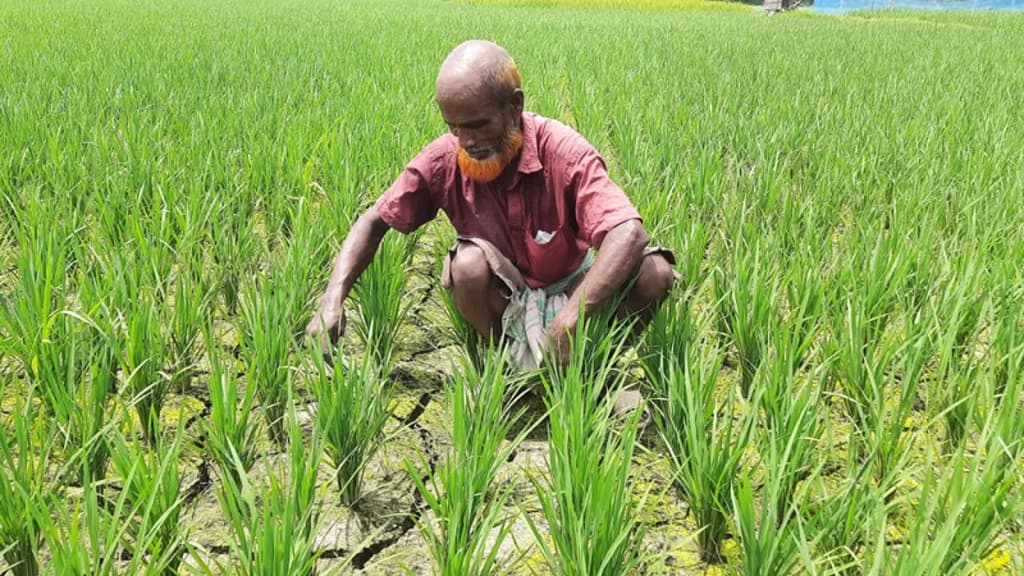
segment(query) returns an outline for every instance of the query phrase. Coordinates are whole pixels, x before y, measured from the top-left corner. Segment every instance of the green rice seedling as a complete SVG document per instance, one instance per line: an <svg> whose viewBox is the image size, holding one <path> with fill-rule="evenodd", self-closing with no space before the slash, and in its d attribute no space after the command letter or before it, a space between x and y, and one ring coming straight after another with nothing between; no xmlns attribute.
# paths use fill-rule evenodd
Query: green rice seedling
<svg viewBox="0 0 1024 576"><path fill-rule="evenodd" d="M88 355L82 329L72 317L64 313L59 313L50 321L50 335L42 344L39 355L35 361L36 365L35 384L49 415L55 419L61 437L60 444L65 449L77 444L80 437L79 430L74 427L75 416L78 411L76 389L79 383L84 377L84 364Z"/></svg>
<svg viewBox="0 0 1024 576"><path fill-rule="evenodd" d="M14 264L17 277L8 293L4 293L0 305L0 330L4 354L17 360L25 374L33 381L39 378L39 358L47 352L42 349L51 339L51 332L65 303L70 265L71 225L55 215L61 206L52 206L48 212L44 199L27 196L20 206L7 196L3 200L18 218L13 234L18 248Z"/></svg>
<svg viewBox="0 0 1024 576"><path fill-rule="evenodd" d="M151 440L144 445L138 441L127 439L121 434L112 434L111 458L123 483L121 487L133 517L114 517L113 522L128 522L126 547L137 555L147 555L148 573L170 575L175 574L186 549L179 522L184 504L178 465L182 449L184 422L180 422L174 436L159 436L155 443Z"/></svg>
<svg viewBox="0 0 1024 576"><path fill-rule="evenodd" d="M108 286L103 286L102 291L108 293L101 321L113 333L121 382L118 387L125 392L130 403L135 409L140 424L147 439L154 440L159 434L159 416L169 391L170 381L164 369L167 356L167 343L164 337L164 320L163 315L165 288L163 284L166 279L160 276L163 272L157 269L164 264L151 264L141 252L117 247L105 247L109 250L97 254L95 263L97 270L89 272L94 276L104 274L109 275ZM145 237L141 231L134 231L135 237Z"/></svg>
<svg viewBox="0 0 1024 576"><path fill-rule="evenodd" d="M455 371L452 378L446 382L445 395L451 414L450 436L451 446L427 484L412 464L408 464L410 474L433 515L433 519L421 521L419 527L433 557L436 573L443 576L475 576L508 573L513 566L502 564L497 552L511 531L512 523L504 509L509 500L512 488L494 486L501 465L508 461L524 438L532 431L533 425L521 426L524 409L514 410L514 406L525 390L507 375L506 358L504 352L489 350L482 372L468 358Z"/></svg>
<svg viewBox="0 0 1024 576"><path fill-rule="evenodd" d="M96 236L94 240L95 244L122 247L130 243L129 225L135 206L136 199L130 194L124 193L122 194L107 194L102 202L94 202L87 210L95 219Z"/></svg>
<svg viewBox="0 0 1024 576"><path fill-rule="evenodd" d="M111 458L117 471L116 480L106 481L91 478L85 469L87 480L82 498L72 507L63 502L56 524L47 530L47 547L58 549L67 574L119 573L126 558L130 560L130 571L141 574L176 574L185 548L178 521L184 504L177 467L183 437L180 428L171 440L161 437L156 446L126 438L115 430L111 435Z"/></svg>
<svg viewBox="0 0 1024 576"><path fill-rule="evenodd" d="M848 440L847 447L857 465L872 462L871 468L873 479L886 492L905 477L904 470L908 463L915 436L905 428L914 400L914 391L912 387L904 388L895 382L894 388L897 394L893 401L882 395L866 409L868 424L863 428L855 426ZM879 391L895 380L882 380L872 384Z"/></svg>
<svg viewBox="0 0 1024 576"><path fill-rule="evenodd" d="M756 398L755 409L764 410L766 424L763 434L759 435L760 452L771 457L765 462L766 474L772 475L770 500L766 497L762 499L762 517L769 515L764 508L772 503L775 507L770 513L779 525L789 520L798 484L806 480L813 472L823 427L819 411L823 391L810 377L799 381L791 371L792 360L781 352L768 364L763 364L755 380L760 380L764 374L767 380L759 383L762 390Z"/></svg>
<svg viewBox="0 0 1024 576"><path fill-rule="evenodd" d="M232 531L231 554L234 571L238 573L281 576L309 576L315 573L315 565L319 554L314 545L320 524L320 505L317 500L318 474L322 456L320 435L312 434L308 448L303 442L303 432L296 421L290 388L286 395L287 460L282 465L269 468L268 485L260 488L258 495L250 477L238 461L236 473L224 476L217 494L222 509L229 522ZM216 573L200 561L200 571L209 574Z"/></svg>
<svg viewBox="0 0 1024 576"><path fill-rule="evenodd" d="M78 499L68 498L65 492L48 494L30 509L38 523L49 553L49 564L55 574L74 576L111 576L125 572L136 574L160 574L160 571L145 571L147 555L143 553L135 554L127 561L122 560L122 555L134 551L127 547L131 541L129 534L132 522L132 511L127 491L121 491L111 500L101 493L108 483L90 478L88 470L83 468L82 474L87 480ZM130 477L125 483L132 482Z"/></svg>
<svg viewBox="0 0 1024 576"><path fill-rule="evenodd" d="M998 440L993 445L1001 445L1011 461L1020 461L1020 457L1024 450L1024 418L1020 418L1021 403L1024 399L1024 383L1019 379L1007 380L1004 388L997 392L991 411L994 415L993 434ZM989 377L995 381L992 387L998 389L1001 383L999 373L996 372ZM1020 369L1020 364L1010 370L1017 373ZM1024 355L1020 354L1018 358Z"/></svg>
<svg viewBox="0 0 1024 576"><path fill-rule="evenodd" d="M161 295L162 314L166 328L167 355L169 363L168 369L171 389L184 392L190 384L197 369L198 347L204 320L208 315L207 310L211 292L202 271L203 264L196 247L183 248L179 251L179 259L174 279L173 294L169 292Z"/></svg>
<svg viewBox="0 0 1024 576"><path fill-rule="evenodd" d="M812 573L811 544L807 539L800 510L804 506L805 494L798 487L809 482L819 473L824 460L817 457L819 444L824 429L819 409L823 395L822 387L815 381L827 377L827 364L817 366L809 374L797 375L807 351L813 344L817 319L814 315L815 292L812 288L799 296L796 288L789 293L793 307L788 318L779 322L773 332L776 336L775 354L762 363L755 377L756 389L753 400L752 413L764 412L763 433L757 435L764 477L761 488L759 513L755 512L755 499L750 472L742 472L731 496L737 534L742 552L744 574L757 575L790 574L802 562Z"/></svg>
<svg viewBox="0 0 1024 576"><path fill-rule="evenodd" d="M459 312L449 291L443 289L440 294L448 322L452 329L454 340L462 345L468 357L478 371L483 369L485 362L485 343L473 326Z"/></svg>
<svg viewBox="0 0 1024 576"><path fill-rule="evenodd" d="M702 559L713 563L722 561L722 543L728 530L728 518L732 510L730 495L743 463L745 447L751 438L751 418L741 418L738 422L730 412L737 400L730 389L723 401L715 402L713 391L722 359L717 353L709 352L703 355L695 355L683 365L669 364L664 375L667 394L655 403L655 418L667 447L673 470L673 483L689 507L699 528L698 543Z"/></svg>
<svg viewBox="0 0 1024 576"><path fill-rule="evenodd" d="M733 495L737 535L742 551L743 572L745 576L770 576L791 574L802 561L810 559L810 544L806 542L799 513L789 500L790 496L782 493L784 489L779 481L784 475L776 475L776 466L787 469L786 455L773 454L768 457L765 463L767 477L763 487L760 514L755 510L755 496L750 474L741 474ZM790 506L784 508L783 517L778 517L779 502L789 502ZM814 566L806 566L813 572Z"/></svg>
<svg viewBox="0 0 1024 576"><path fill-rule="evenodd" d="M44 343L39 360L38 387L49 414L56 422L63 451L72 458L84 458L92 477L103 477L107 465L108 451L103 432L107 422L108 400L116 379L116 356L111 346L109 337L99 332L100 328L84 317L71 313L64 313L55 318L50 340ZM81 472L80 466L64 467L75 473Z"/></svg>
<svg viewBox="0 0 1024 576"><path fill-rule="evenodd" d="M981 329L979 324L988 305L987 295L981 293L985 284L984 273L974 258L968 258L961 262L953 262L950 270L939 285L944 286L933 298L930 315L933 326L931 332L936 353L936 377L932 382L928 395L929 412L933 415L942 415L946 424L945 446L950 449L960 444L966 436L972 414L975 408L977 372L982 369L981 363L974 358L976 335Z"/></svg>
<svg viewBox="0 0 1024 576"><path fill-rule="evenodd" d="M296 236L304 233L309 223L304 217L305 206L307 198L303 195L305 184L305 170L298 171L296 166L288 166L288 173L273 176L282 180L269 187L260 187L254 191L258 205L263 227L264 240L269 251L273 252L295 240ZM261 170L265 167L254 167L254 169Z"/></svg>
<svg viewBox="0 0 1024 576"><path fill-rule="evenodd" d="M48 482L49 472L47 465L54 451L56 434L52 422L39 414L32 387L17 405L0 436L0 549L11 573L15 576L35 576L39 574L39 553L41 533L38 519L32 512L33 508L52 488ZM14 384L8 380L4 382L4 390Z"/></svg>
<svg viewBox="0 0 1024 576"><path fill-rule="evenodd" d="M785 347L785 354L780 350L777 354L787 356L793 371L809 367L812 361L811 356L819 346L821 326L825 310L826 298L825 282L819 269L820 263L813 254L804 253L795 257L784 278L785 288L786 315L778 320L784 328L783 337L784 343L777 344L777 348Z"/></svg>
<svg viewBox="0 0 1024 576"><path fill-rule="evenodd" d="M384 238L372 262L362 274L354 287L353 296L358 312L351 325L359 337L373 353L374 361L383 375L390 373L400 339L400 330L403 322L410 309L411 301L403 296L407 270L416 241L416 236L389 234Z"/></svg>
<svg viewBox="0 0 1024 576"><path fill-rule="evenodd" d="M888 509L889 495L871 481L873 462L858 463L854 458L848 457L851 474L836 482L821 474L807 480L811 487L808 492L822 495L816 499L809 497L805 503L806 531L813 544L817 564L825 573L852 576L863 573L862 558L865 544L872 541L871 527L880 524L884 525Z"/></svg>
<svg viewBox="0 0 1024 576"><path fill-rule="evenodd" d="M779 190L777 201L778 206L769 210L768 216L774 220L774 227L771 233L771 247L776 253L781 262L792 268L798 268L802 271L814 271L819 284L824 271L822 264L827 258L828 241L836 226L834 207L829 205L829 200L823 195L809 195L794 193L783 186ZM779 166L784 171L786 166Z"/></svg>
<svg viewBox="0 0 1024 576"><path fill-rule="evenodd" d="M715 563L722 561L722 543L728 530L728 520L732 512L731 492L742 467L746 445L751 439L753 419L748 417L734 418L731 412L737 401L732 387L724 400L715 400L715 389L723 359L721 354L712 347L700 345L697 336L700 324L696 326L684 306L677 306L674 314L665 316L665 326L659 334L663 341L672 343L661 356L657 369L652 368L654 355L647 359L650 387L649 399L654 420L666 447L672 468L673 484L689 508L698 527L698 545L703 561Z"/></svg>
<svg viewBox="0 0 1024 576"><path fill-rule="evenodd" d="M983 380L982 373L988 368L983 363L977 362L963 366L945 378L942 386L933 381L931 398L938 398L929 403L929 412L944 420L946 433L943 439L943 446L948 450L953 448L964 442L967 437L980 401L978 382Z"/></svg>
<svg viewBox="0 0 1024 576"><path fill-rule="evenodd" d="M749 398L754 378L763 358L768 352L769 329L775 320L778 299L773 278L774 274L772 264L757 246L746 246L747 239L740 238L733 247L729 268L717 267L713 274L716 300L724 333L728 335L734 345L739 361L742 393Z"/></svg>
<svg viewBox="0 0 1024 576"><path fill-rule="evenodd" d="M985 271L974 257L965 255L960 257L950 264L951 269L936 283L941 287L934 296L929 312L935 327L934 335L937 340L938 368L940 374L945 374L962 362L973 350L972 340L978 331L988 300L984 287L989 285Z"/></svg>
<svg viewBox="0 0 1024 576"><path fill-rule="evenodd" d="M212 288L220 294L227 315L233 317L238 311L241 296L243 279L249 276L257 259L257 239L253 228L254 224L252 209L247 207L242 199L233 199L229 196L221 201L220 212L233 215L222 224L211 226L209 230L211 251L214 267L213 277L216 283Z"/></svg>
<svg viewBox="0 0 1024 576"><path fill-rule="evenodd" d="M51 491L32 505L31 512L38 522L49 553L49 564L55 574L74 576L98 576L126 574L161 576L176 574L184 548L177 523L181 502L176 490L176 467L180 444L163 454L147 452L136 443L129 448L124 437L113 431L115 461L121 473L115 478L107 480L92 478L87 465L80 472L85 479L81 492ZM174 480L173 495L164 491L169 478Z"/></svg>
<svg viewBox="0 0 1024 576"><path fill-rule="evenodd" d="M907 430L907 421L911 416L920 391L927 362L932 355L925 326L920 322L906 321L905 340L898 352L898 357L888 369L880 383L873 379L874 397L869 407L871 428L865 431L862 437L868 445L866 449L874 463L873 470L876 482L886 491L899 483L908 465L916 438L912 432ZM856 446L857 438L850 441Z"/></svg>
<svg viewBox="0 0 1024 576"><path fill-rule="evenodd" d="M861 442L852 443L851 448L863 448L860 458L866 457L872 443L869 439L874 433L885 428L888 408L887 397L896 376L891 370L899 361L901 342L884 342L871 336L878 327L871 327L872 322L864 302L855 295L850 295L845 302L845 312L840 320L833 315L832 336L825 345L832 360L833 376L838 378L838 392L846 412ZM900 391L899 412L903 413L911 407L917 390L912 383L906 387L891 388ZM902 427L902 419L896 425Z"/></svg>
<svg viewBox="0 0 1024 576"><path fill-rule="evenodd" d="M789 430L788 426L797 424L800 420L789 420L796 414L801 413L801 403L808 402L816 406L820 399L821 389L812 387L811 382L824 376L820 373L828 364L828 358L811 367L809 358L815 346L821 321L821 307L824 295L821 282L817 273L797 265L786 274L786 314L776 316L773 320L771 331L774 348L762 368L754 377L759 380L760 406L765 412L767 428L772 431ZM811 438L815 435L804 435L803 438Z"/></svg>
<svg viewBox="0 0 1024 576"><path fill-rule="evenodd" d="M307 315L310 305L314 301L323 271L329 269L332 255L328 241L320 228L320 222L328 217L322 208L319 214L313 205L304 198L298 198L289 208L294 229L287 245L287 253L284 273L298 285L298 294L295 302L296 310L297 332L301 332L308 320Z"/></svg>
<svg viewBox="0 0 1024 576"><path fill-rule="evenodd" d="M161 331L161 319L156 294L144 288L134 294L134 299L125 312L124 327L121 339L122 358L120 362L128 391L147 440L155 443L160 434L160 413L169 391L170 381L162 371L165 347ZM124 295L125 301L133 297Z"/></svg>
<svg viewBox="0 0 1024 576"><path fill-rule="evenodd" d="M76 293L80 312L65 312L81 326L83 340L86 347L82 356L84 365L84 376L73 388L78 394L77 407L71 411L84 422L78 428L86 432L81 439L91 439L88 445L87 456L91 478L104 478L109 455L106 436L103 431L118 419L111 417L111 397L116 391L120 366L119 338L120 326L119 312L112 304L118 280L110 275L105 263L93 253ZM82 254L81 261L86 261L86 257Z"/></svg>
<svg viewBox="0 0 1024 576"><path fill-rule="evenodd" d="M890 495L890 490L905 477L904 469L908 466L916 436L907 426L924 384L925 369L932 354L929 324L919 317L905 319L901 339L886 343L869 358L865 358L859 370L864 380L855 387L851 381L842 383L844 405L854 427L846 445L857 469L870 460L873 478L883 492ZM842 353L849 354L848 360L856 353L847 347ZM852 334L849 342L857 339Z"/></svg>
<svg viewBox="0 0 1024 576"><path fill-rule="evenodd" d="M329 269L330 257L328 237L324 235L320 218L325 216L316 212L316 207L302 197L295 197L282 209L289 215L290 229L279 238L272 239L268 254L272 264L266 274L273 278L274 290L283 290L281 305L287 308L281 314L291 322L285 328L293 335L302 334L308 322L308 312L313 305L324 271Z"/></svg>
<svg viewBox="0 0 1024 576"><path fill-rule="evenodd" d="M169 289L177 257L175 252L176 238L170 213L157 198L145 199L140 196L135 207L135 213L131 215L127 226L132 250L137 258L136 262L144 284L153 287L158 294L166 294Z"/></svg>
<svg viewBox="0 0 1024 576"><path fill-rule="evenodd" d="M681 247L677 257L677 268L680 272L681 277L679 281L683 287L682 293L685 299L691 299L704 283L707 274L704 263L708 247L711 240L712 227L708 221L702 218L695 218L684 225L685 227L679 233L679 238L677 242Z"/></svg>
<svg viewBox="0 0 1024 576"><path fill-rule="evenodd" d="M863 309L845 295L843 301L830 311L827 323L830 327L830 333L825 345L826 355L832 359L833 384L837 393L843 401L848 417L857 424L864 426L861 406L866 405L865 399L868 395L865 382L869 379L868 373L869 367L878 365L876 361L878 342L867 342L866 314Z"/></svg>
<svg viewBox="0 0 1024 576"><path fill-rule="evenodd" d="M834 280L835 294L830 298L834 305L830 311L832 332L828 351L834 359L834 374L848 400L855 403L860 400L871 366L876 366L877 356L888 356L882 342L882 337L897 307L899 290L905 285L909 276L909 259L900 252L899 238L892 232L879 233L867 226L851 231L849 241L851 251ZM855 406L849 405L851 418L858 419Z"/></svg>
<svg viewBox="0 0 1024 576"><path fill-rule="evenodd" d="M641 560L639 545L646 530L639 524L629 476L640 410L636 410L621 423L621 429L616 431L612 411L613 400L623 387L623 375L615 367L631 325L610 324L604 314L584 319L581 314L571 345L567 367L550 361L542 376L549 413L549 480L533 480L543 515L549 527L549 534L542 535L535 521L526 516L542 553L553 573L563 575L628 575L638 568Z"/></svg>
<svg viewBox="0 0 1024 576"><path fill-rule="evenodd" d="M1019 378L1024 367L1024 327L1021 323L1021 304L1019 298L1015 297L1009 289L1003 289L994 299L994 304L990 309L993 317L987 323L994 328L989 357L993 365L995 384L994 392L998 396L1004 393L1012 380Z"/></svg>
<svg viewBox="0 0 1024 576"><path fill-rule="evenodd" d="M75 427L82 431L81 438L85 450L81 457L85 459L92 478L102 477L106 470L109 457L109 449L105 433L110 423L108 416L110 395L114 391L116 380L116 354L106 342L100 342L98 347L93 348L87 376L80 386L78 404L81 409L79 416L83 421Z"/></svg>
<svg viewBox="0 0 1024 576"><path fill-rule="evenodd" d="M262 430L255 417L256 386L242 386L233 367L225 364L226 360L218 350L212 328L208 326L203 330L210 363L209 387L210 407L209 419L204 420L205 437L204 450L211 458L222 476L231 476L231 481L237 486L241 480L236 474L248 474L258 457L258 445Z"/></svg>
<svg viewBox="0 0 1024 576"><path fill-rule="evenodd" d="M661 369L667 361L682 362L692 346L696 344L698 327L694 325L689 304L684 299L666 301L652 317L645 331L637 352L649 383L653 383L655 394L665 391L657 385L661 378Z"/></svg>
<svg viewBox="0 0 1024 576"><path fill-rule="evenodd" d="M915 513L905 540L897 549L886 547L884 532L878 535L876 557L868 574L921 575L965 575L974 573L976 567L1005 537L1005 529L1020 515L1022 503L1020 477L1015 468L1020 462L1011 459L1012 453L1005 449L1006 441L999 432L995 415L986 419L979 442L982 450L968 452L961 445L936 473L926 472L916 499Z"/></svg>
<svg viewBox="0 0 1024 576"><path fill-rule="evenodd" d="M165 208L169 211L169 220L175 239L175 249L180 264L183 254L188 254L202 262L203 251L192 251L201 246L208 249L208 236L214 222L219 203L210 199L212 195L210 189L196 182L190 182L184 190L163 190ZM219 219L215 221L218 225L222 223Z"/></svg>
<svg viewBox="0 0 1024 576"><path fill-rule="evenodd" d="M291 384L293 373L289 366L290 351L295 340L291 330L293 323L290 315L293 309L297 289L287 277L272 275L271 277L256 279L241 301L242 317L242 347L247 366L247 385L254 387L266 421L266 428L272 440L282 447L287 441L287 432L285 427L286 393Z"/></svg>
<svg viewBox="0 0 1024 576"><path fill-rule="evenodd" d="M308 385L317 401L316 427L325 444L325 451L332 465L342 504L357 510L363 494L362 478L366 466L384 443L384 428L391 414L391 390L387 380L382 380L369 350L361 362L348 361L339 354L329 365L319 348L313 347L308 355L316 371Z"/></svg>

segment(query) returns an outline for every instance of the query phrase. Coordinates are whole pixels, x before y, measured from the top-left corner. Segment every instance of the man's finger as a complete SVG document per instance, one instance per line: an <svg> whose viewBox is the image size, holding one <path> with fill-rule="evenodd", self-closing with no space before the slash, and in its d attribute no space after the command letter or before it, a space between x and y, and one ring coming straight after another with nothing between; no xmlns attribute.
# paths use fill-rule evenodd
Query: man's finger
<svg viewBox="0 0 1024 576"><path fill-rule="evenodd" d="M319 334L319 342L324 361L329 366L333 366L334 346L336 339L332 337L330 328L326 330L321 330Z"/></svg>
<svg viewBox="0 0 1024 576"><path fill-rule="evenodd" d="M311 319L306 325L302 334L307 340L316 339L319 337L318 331L318 325L315 321L315 319Z"/></svg>
<svg viewBox="0 0 1024 576"><path fill-rule="evenodd" d="M333 347L327 346L322 348L322 356L325 363L328 367L333 367Z"/></svg>

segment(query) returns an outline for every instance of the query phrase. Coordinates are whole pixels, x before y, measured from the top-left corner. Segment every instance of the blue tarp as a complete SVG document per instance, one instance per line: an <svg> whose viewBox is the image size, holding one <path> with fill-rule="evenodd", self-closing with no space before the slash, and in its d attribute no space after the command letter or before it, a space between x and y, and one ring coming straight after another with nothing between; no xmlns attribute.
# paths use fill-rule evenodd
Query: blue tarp
<svg viewBox="0 0 1024 576"><path fill-rule="evenodd" d="M1013 10L1024 11L1024 0L815 0L811 11L827 13L840 13L861 10L884 9L895 9L954 10Z"/></svg>

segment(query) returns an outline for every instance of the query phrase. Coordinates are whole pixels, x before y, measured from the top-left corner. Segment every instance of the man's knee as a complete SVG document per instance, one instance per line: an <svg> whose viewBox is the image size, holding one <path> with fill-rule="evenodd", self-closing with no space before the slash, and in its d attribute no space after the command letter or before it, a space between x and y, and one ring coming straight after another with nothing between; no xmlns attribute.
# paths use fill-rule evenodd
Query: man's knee
<svg viewBox="0 0 1024 576"><path fill-rule="evenodd" d="M463 242L459 244L452 258L450 266L452 289L467 290L485 289L490 286L492 274L487 260L482 249L472 244Z"/></svg>
<svg viewBox="0 0 1024 576"><path fill-rule="evenodd" d="M675 283L675 273L671 263L664 255L657 253L648 255L643 259L632 294L632 300L641 306L656 305L665 300Z"/></svg>

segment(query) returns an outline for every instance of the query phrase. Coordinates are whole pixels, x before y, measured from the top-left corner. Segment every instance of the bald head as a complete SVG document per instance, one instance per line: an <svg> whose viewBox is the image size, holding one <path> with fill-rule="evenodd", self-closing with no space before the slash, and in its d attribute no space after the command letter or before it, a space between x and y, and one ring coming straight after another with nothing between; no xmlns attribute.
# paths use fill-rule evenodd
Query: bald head
<svg viewBox="0 0 1024 576"><path fill-rule="evenodd" d="M520 87L520 77L515 62L504 48L492 42L480 40L470 40L459 45L445 58L438 75L436 85L436 95L438 102L484 98L491 104L504 104Z"/></svg>

